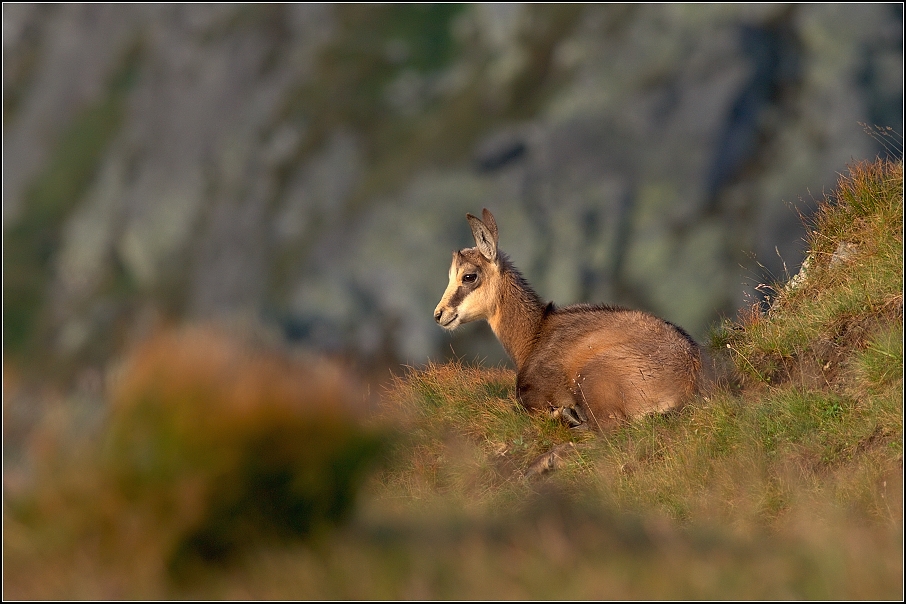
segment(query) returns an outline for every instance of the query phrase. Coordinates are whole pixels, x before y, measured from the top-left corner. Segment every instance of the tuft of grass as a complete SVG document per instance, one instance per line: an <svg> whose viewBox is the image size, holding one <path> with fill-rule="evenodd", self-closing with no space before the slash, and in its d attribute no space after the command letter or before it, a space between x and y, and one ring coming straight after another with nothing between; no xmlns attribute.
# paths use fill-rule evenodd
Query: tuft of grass
<svg viewBox="0 0 906 604"><path fill-rule="evenodd" d="M852 351L865 349L872 332L903 323L903 176L902 162L881 160L852 164L847 175L841 175L835 191L820 203L807 234L809 250L802 272L788 283L772 284L775 294L766 313L756 306L740 314L739 320L727 322L713 340L731 350L740 370L755 382L774 384L797 381L804 386L840 385L846 378L846 365Z"/></svg>
<svg viewBox="0 0 906 604"><path fill-rule="evenodd" d="M902 380L903 360L903 344L904 336L902 324L886 325L866 341L865 347L856 354L852 361L852 366L856 383L864 389L876 394L881 393L887 387L895 384L898 380Z"/></svg>
<svg viewBox="0 0 906 604"><path fill-rule="evenodd" d="M559 422L543 417L531 417L515 398L515 375L511 370L499 368L488 370L467 366L458 361L445 364L430 364L422 370L409 369L406 375L395 379L385 394L385 415L404 426L407 437L399 441L391 457L393 465L386 470L384 479L417 500L434 494L455 498L464 497L463 503L468 505L475 492L508 494L507 484L517 487L523 482L525 469L532 460L558 444L569 442L576 437Z"/></svg>

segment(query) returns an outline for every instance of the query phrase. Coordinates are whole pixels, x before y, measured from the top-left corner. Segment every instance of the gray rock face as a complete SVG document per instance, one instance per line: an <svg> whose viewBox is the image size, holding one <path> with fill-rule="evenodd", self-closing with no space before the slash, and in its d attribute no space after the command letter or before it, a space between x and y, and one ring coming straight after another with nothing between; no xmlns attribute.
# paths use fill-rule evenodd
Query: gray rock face
<svg viewBox="0 0 906 604"><path fill-rule="evenodd" d="M29 317L29 336L45 353L75 359L96 348L103 359L150 310L179 318L235 318L271 326L294 343L374 361L418 363L452 354L498 361L504 356L485 327L468 326L451 339L434 325L431 312L444 288L451 249L471 245L464 214L490 207L499 221L501 244L542 296L563 305L585 300L648 308L700 337L719 316L733 314L757 284L800 268L803 228L794 206L805 213L848 163L883 151L859 123L889 126L902 133L902 8L898 5L492 5L283 5L260 7L232 5L8 5L3 6L5 307L34 290L39 302L4 316L4 326ZM97 160L66 159L94 144ZM69 189L45 185L66 176ZM32 231L48 245L30 247Z"/></svg>

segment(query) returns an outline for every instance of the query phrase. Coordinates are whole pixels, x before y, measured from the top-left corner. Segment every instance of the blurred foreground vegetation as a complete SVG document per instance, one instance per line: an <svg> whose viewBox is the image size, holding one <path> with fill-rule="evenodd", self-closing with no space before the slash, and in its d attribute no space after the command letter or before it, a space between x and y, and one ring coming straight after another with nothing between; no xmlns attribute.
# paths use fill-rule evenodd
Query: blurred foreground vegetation
<svg viewBox="0 0 906 604"><path fill-rule="evenodd" d="M604 436L571 432L550 419L528 415L515 402L513 372L451 363L410 370L381 393L375 414L349 374L336 366L200 327L164 330L135 348L111 376L107 392L109 413L92 423L76 417L78 406L62 399L23 440L25 453L15 472L5 471L4 526L4 598L468 599L901 599L903 595L903 187L902 162L854 164L809 224L809 259L803 271L787 283L770 284L769 309L756 304L714 330L711 347L729 357L742 375L742 389L696 402L676 413L645 419ZM3 399L17 396L15 372L6 367Z"/></svg>

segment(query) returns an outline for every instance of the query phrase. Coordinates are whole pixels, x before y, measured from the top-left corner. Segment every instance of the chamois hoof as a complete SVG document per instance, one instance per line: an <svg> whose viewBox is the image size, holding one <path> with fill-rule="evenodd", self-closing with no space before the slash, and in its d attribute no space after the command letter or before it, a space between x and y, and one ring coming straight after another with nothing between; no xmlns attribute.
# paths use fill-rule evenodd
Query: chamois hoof
<svg viewBox="0 0 906 604"><path fill-rule="evenodd" d="M579 405L575 407L571 408L581 422L587 423L588 419L587 415L584 411Z"/></svg>
<svg viewBox="0 0 906 604"><path fill-rule="evenodd" d="M564 408L561 414L561 418L572 428L582 424L583 423L574 409L568 408Z"/></svg>
<svg viewBox="0 0 906 604"><path fill-rule="evenodd" d="M552 412L552 416L560 419L568 425L572 429L579 429L579 427L585 425L587 430L587 418L581 409L573 407L560 407L553 411Z"/></svg>
<svg viewBox="0 0 906 604"><path fill-rule="evenodd" d="M526 478L534 478L548 473L561 468L565 465L566 457L575 451L575 444L571 442L567 442L559 445L535 459L528 467L525 473Z"/></svg>

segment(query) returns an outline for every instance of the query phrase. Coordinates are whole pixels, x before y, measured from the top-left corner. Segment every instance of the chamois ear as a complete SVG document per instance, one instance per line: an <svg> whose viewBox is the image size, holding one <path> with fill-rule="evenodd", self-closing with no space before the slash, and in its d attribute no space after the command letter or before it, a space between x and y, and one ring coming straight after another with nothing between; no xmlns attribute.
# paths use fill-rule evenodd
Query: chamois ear
<svg viewBox="0 0 906 604"><path fill-rule="evenodd" d="M498 230L495 218L487 208L484 208L482 214L482 220L492 234L495 245L497 244L498 240Z"/></svg>
<svg viewBox="0 0 906 604"><path fill-rule="evenodd" d="M479 251L487 260L492 262L496 260L497 252L496 224L493 224L495 228L493 232L480 219L470 214L466 216L472 230L473 237L475 238L476 246Z"/></svg>

